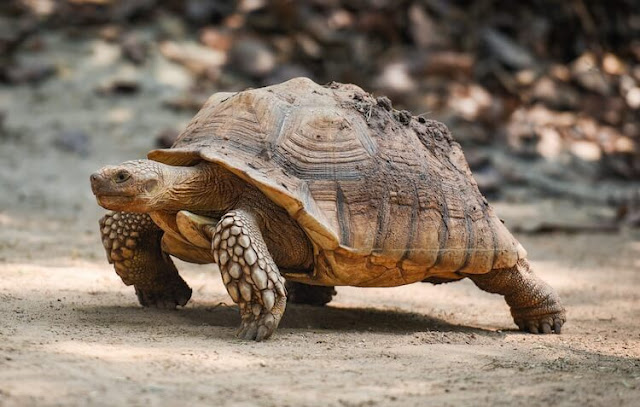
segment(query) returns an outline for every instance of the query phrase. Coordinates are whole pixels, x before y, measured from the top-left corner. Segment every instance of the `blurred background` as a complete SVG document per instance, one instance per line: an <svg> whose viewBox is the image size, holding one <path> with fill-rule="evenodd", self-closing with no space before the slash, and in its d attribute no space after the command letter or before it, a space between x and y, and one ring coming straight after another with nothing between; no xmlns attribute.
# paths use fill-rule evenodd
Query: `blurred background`
<svg viewBox="0 0 640 407"><path fill-rule="evenodd" d="M144 156L149 149L170 144L211 93L269 85L302 75L319 82L352 82L377 95L389 95L395 107L445 122L462 146L480 187L518 233L609 231L640 225L640 9L634 0L552 2L548 1L342 0L182 0L5 0L0 5L0 141L3 172L0 176L0 224L13 230L2 243L9 248L23 243L22 229L41 214L55 230L81 230L93 237L93 218L100 216L85 178L101 165ZM43 244L57 244L57 239L30 236Z"/></svg>

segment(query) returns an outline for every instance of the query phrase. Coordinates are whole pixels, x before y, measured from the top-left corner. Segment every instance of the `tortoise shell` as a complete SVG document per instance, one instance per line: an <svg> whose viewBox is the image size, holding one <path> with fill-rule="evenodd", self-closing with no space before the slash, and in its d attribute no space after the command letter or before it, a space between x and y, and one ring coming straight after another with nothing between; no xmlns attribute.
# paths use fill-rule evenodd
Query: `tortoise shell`
<svg viewBox="0 0 640 407"><path fill-rule="evenodd" d="M355 85L335 84L321 86L306 78L297 78L277 85L235 93L217 93L210 98L170 149L153 150L147 158L171 165L191 165L202 160L216 163L256 187L290 214L305 231L314 247L315 269L312 274L294 273L285 276L295 281L321 285L395 286L429 279L460 279L461 273L478 274L512 266L527 253L505 227L479 191L460 147L443 124L394 110L387 98L374 98Z"/></svg>

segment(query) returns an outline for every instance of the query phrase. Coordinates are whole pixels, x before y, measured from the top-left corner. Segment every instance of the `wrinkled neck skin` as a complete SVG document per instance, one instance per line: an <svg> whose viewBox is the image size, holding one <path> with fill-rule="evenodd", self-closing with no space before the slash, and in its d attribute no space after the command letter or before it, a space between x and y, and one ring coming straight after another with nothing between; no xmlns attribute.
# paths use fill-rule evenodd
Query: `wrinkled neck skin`
<svg viewBox="0 0 640 407"><path fill-rule="evenodd" d="M245 187L243 183L234 175L214 164L207 162L203 162L194 166L188 167L169 167L161 172L162 184L167 186L162 193L153 199L150 206L159 208L163 211L172 211L186 210L197 212L206 212L210 211L225 212L234 207L241 196Z"/></svg>
<svg viewBox="0 0 640 407"><path fill-rule="evenodd" d="M192 167L177 167L165 166L161 172L162 184L166 185L164 191L156 197L150 206L158 208L158 213L152 210L151 217L160 222L168 216L173 219L172 213L185 210L216 219L233 209L242 208L254 214L269 250L278 267L300 271L311 270L313 262L313 249L305 233L286 211L270 200L254 187L247 184L229 171L209 162L204 162Z"/></svg>

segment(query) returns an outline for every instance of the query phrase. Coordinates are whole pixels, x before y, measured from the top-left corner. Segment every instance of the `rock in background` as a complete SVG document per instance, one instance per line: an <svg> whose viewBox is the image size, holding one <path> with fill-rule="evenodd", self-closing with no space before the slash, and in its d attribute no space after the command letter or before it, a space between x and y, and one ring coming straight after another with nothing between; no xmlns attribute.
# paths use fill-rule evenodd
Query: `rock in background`
<svg viewBox="0 0 640 407"><path fill-rule="evenodd" d="M578 201L609 202L624 208L630 207L627 197L636 195L640 178L640 11L635 0L551 2L408 0L237 0L8 0L0 6L0 81L6 86L30 86L65 75L53 64L26 56L37 55L48 32L62 33L70 38L89 37L117 46L127 72L117 72L95 91L97 97L135 94L142 87L134 72L159 57L182 67L190 76L188 89L158 100L158 104L177 111L196 111L210 93L268 85L299 76L307 76L322 84L334 81L354 83L377 95L389 95L395 107L445 122L463 147L484 193L500 195L505 184L528 187L551 197L564 194ZM602 188L590 185L609 183ZM614 191L603 197L602 191Z"/></svg>

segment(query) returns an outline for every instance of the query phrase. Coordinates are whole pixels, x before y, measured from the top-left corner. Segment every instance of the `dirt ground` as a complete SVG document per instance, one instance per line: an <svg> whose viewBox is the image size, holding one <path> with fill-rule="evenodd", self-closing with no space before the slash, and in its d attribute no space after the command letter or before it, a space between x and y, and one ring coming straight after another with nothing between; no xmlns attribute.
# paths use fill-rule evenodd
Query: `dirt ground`
<svg viewBox="0 0 640 407"><path fill-rule="evenodd" d="M0 406L58 405L259 405L272 406L539 405L636 405L640 399L640 237L635 233L519 236L537 273L559 290L569 317L561 335L539 336L517 332L502 298L479 291L470 281L438 286L420 284L388 289L340 288L330 307L289 306L275 337L265 343L243 342L233 336L240 317L226 293L215 267L177 264L194 291L191 303L176 312L140 308L131 287L125 287L106 262L96 223L102 212L91 194L87 176L101 165L143 156L153 145L153 138L162 128L183 126L191 115L162 109L161 100L189 87L189 77L178 67L157 59L142 69L119 65L118 50L99 40L64 41L53 34L40 57L56 61L61 77L38 86L0 87L0 108L7 116L0 138ZM544 219L601 215L607 209L579 207L564 201L510 200L495 205L510 226ZM133 74L142 85L139 94L125 97L98 97L93 90L105 79L123 70ZM73 146L60 148L60 133L75 128L88 134L86 154Z"/></svg>

